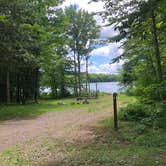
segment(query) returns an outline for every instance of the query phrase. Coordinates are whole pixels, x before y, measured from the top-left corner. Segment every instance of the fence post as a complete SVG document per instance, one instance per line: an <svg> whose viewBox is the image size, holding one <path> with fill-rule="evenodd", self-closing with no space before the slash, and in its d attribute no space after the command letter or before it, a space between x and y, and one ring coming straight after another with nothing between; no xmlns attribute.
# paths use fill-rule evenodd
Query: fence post
<svg viewBox="0 0 166 166"><path fill-rule="evenodd" d="M97 100L98 96L98 92L97 81L96 83L96 94L95 95Z"/></svg>
<svg viewBox="0 0 166 166"><path fill-rule="evenodd" d="M118 130L118 122L117 109L117 93L113 93L113 102L114 116L114 129L117 130Z"/></svg>

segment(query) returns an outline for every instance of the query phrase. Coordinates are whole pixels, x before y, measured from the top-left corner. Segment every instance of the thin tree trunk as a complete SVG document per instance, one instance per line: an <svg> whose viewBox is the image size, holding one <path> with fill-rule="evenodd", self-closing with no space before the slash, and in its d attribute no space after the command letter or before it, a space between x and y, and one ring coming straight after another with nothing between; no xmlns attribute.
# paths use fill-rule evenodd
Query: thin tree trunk
<svg viewBox="0 0 166 166"><path fill-rule="evenodd" d="M60 89L61 95L60 93L61 98L65 97L65 81L64 76L65 78L64 74L64 70L63 65L62 63L61 70L61 82Z"/></svg>
<svg viewBox="0 0 166 166"><path fill-rule="evenodd" d="M39 77L38 79L39 75L39 70L37 67L35 70L35 85L34 90L35 88L34 93L34 97L35 103L38 103L39 87Z"/></svg>
<svg viewBox="0 0 166 166"><path fill-rule="evenodd" d="M156 54L157 68L158 81L161 82L162 82L163 78L162 70L161 63L160 51L159 46L158 39L157 35L156 22L154 11L152 11L152 17L151 15L152 21L152 30L154 45Z"/></svg>
<svg viewBox="0 0 166 166"><path fill-rule="evenodd" d="M88 96L88 56L86 56L86 92Z"/></svg>
<svg viewBox="0 0 166 166"><path fill-rule="evenodd" d="M21 75L17 74L17 92L16 96L17 104L20 104L20 76Z"/></svg>
<svg viewBox="0 0 166 166"><path fill-rule="evenodd" d="M77 69L76 56L75 47L74 50L74 77L75 81L74 92L75 96L78 96L78 88L77 75Z"/></svg>
<svg viewBox="0 0 166 166"><path fill-rule="evenodd" d="M88 89L89 87L88 91L90 97L90 82L88 84Z"/></svg>
<svg viewBox="0 0 166 166"><path fill-rule="evenodd" d="M80 55L77 55L78 67L78 84L79 92L79 96L81 96L81 75L80 62Z"/></svg>
<svg viewBox="0 0 166 166"><path fill-rule="evenodd" d="M6 82L6 88L7 92L6 90L7 96L7 104L9 104L11 102L10 98L11 100L10 93L10 75L9 71L7 71Z"/></svg>

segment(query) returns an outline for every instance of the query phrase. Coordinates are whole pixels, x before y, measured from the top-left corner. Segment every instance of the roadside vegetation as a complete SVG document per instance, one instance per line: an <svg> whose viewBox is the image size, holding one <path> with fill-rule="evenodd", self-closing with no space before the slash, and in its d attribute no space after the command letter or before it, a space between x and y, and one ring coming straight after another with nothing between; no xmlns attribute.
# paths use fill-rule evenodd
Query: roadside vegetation
<svg viewBox="0 0 166 166"><path fill-rule="evenodd" d="M68 165L83 165L102 166L100 165L107 166L118 166L122 165L131 166L164 166L166 163L165 155L166 157L166 141L165 143L166 136L166 132L162 129L156 130L149 128L147 128L138 123L132 122L127 122L119 121L120 128L118 132L114 130L113 125L113 119L109 118L105 120L97 127L91 129L96 133L96 137L93 141L84 143L80 142L73 144L65 146L65 153L69 153L69 157L65 160L60 163L60 164L65 166L67 163L71 163Z"/></svg>

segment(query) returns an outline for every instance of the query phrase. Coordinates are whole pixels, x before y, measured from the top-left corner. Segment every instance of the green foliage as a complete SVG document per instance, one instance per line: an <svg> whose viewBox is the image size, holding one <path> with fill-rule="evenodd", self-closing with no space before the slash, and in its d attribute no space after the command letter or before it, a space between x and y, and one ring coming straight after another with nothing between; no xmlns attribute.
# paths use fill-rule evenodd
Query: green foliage
<svg viewBox="0 0 166 166"><path fill-rule="evenodd" d="M134 122L130 121L131 122L125 122L120 120L119 123L119 129L118 133L114 132L116 139L117 139L122 142L127 144L128 142L131 146L132 143L134 147L141 146L145 148L154 148L152 147L160 148L164 149L166 146L165 138L166 139L165 129L152 129L150 126L150 128L145 125L138 122ZM111 130L113 127L113 120L112 118L108 118L103 121L104 126L109 127Z"/></svg>
<svg viewBox="0 0 166 166"><path fill-rule="evenodd" d="M139 1L131 0L127 1L109 0L103 0L105 7L105 11L99 13L104 16L105 19L108 19L110 25L114 26L114 29L118 31L117 35L110 38L111 43L112 42L122 41L122 44L124 51L120 56L113 59L112 62L118 62L121 58L124 62L121 73L121 83L128 87L130 92L135 95L140 96L141 102L148 103L152 103L164 100L165 98L165 92L166 84L165 86L166 65L165 61L166 55L166 51L164 47L166 41L164 37L165 28L165 7L166 3L162 0L145 0Z"/></svg>
<svg viewBox="0 0 166 166"><path fill-rule="evenodd" d="M123 120L135 121L139 121L143 119L144 118L150 117L149 116L149 110L147 109L150 109L142 104L138 103L134 103L133 105L133 103L128 105L127 106L120 109L120 118Z"/></svg>
<svg viewBox="0 0 166 166"><path fill-rule="evenodd" d="M153 113L152 112L152 117L155 117L153 118L154 120L154 125L157 127L162 128L166 128L166 112L165 114L166 106L166 102L161 102L163 103L158 103L155 105L155 109Z"/></svg>
<svg viewBox="0 0 166 166"><path fill-rule="evenodd" d="M166 108L166 103L164 102L160 103L159 103L152 105L146 105L139 103L130 104L125 107L120 109L119 116L119 117L121 120L130 121L136 121L148 127L161 128L166 128L166 116L165 112Z"/></svg>
<svg viewBox="0 0 166 166"><path fill-rule="evenodd" d="M28 99L32 100L33 99L37 102L38 95L39 89L39 80L41 72L38 71L43 70L43 61L46 61L46 56L52 57L50 56L50 52L45 50L53 50L53 46L49 44L51 35L50 27L49 16L53 11L50 7L58 5L60 1L54 1L50 0L49 2L38 0L33 1L17 0L7 1L1 0L0 3L0 25L1 29L0 44L0 92L2 97L0 97L0 102L15 102L24 104ZM9 78L6 77L9 76Z"/></svg>
<svg viewBox="0 0 166 166"><path fill-rule="evenodd" d="M118 75L102 74L89 74L89 82L116 82L120 81L120 76Z"/></svg>

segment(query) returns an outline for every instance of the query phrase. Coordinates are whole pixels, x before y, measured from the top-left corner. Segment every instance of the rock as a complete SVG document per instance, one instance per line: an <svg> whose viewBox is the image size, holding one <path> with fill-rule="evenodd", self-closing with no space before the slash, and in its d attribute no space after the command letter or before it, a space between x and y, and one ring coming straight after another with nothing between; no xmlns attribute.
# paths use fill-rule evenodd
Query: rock
<svg viewBox="0 0 166 166"><path fill-rule="evenodd" d="M56 104L60 105L66 105L66 103L62 101L61 101Z"/></svg>
<svg viewBox="0 0 166 166"><path fill-rule="evenodd" d="M72 102L69 104L74 105L75 105L75 102Z"/></svg>
<svg viewBox="0 0 166 166"><path fill-rule="evenodd" d="M83 101L83 104L89 104L89 102L86 97Z"/></svg>
<svg viewBox="0 0 166 166"><path fill-rule="evenodd" d="M76 99L77 101L82 100L82 97L77 97Z"/></svg>

